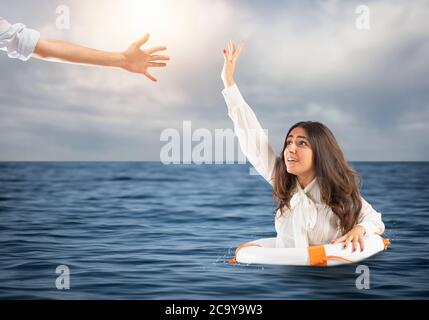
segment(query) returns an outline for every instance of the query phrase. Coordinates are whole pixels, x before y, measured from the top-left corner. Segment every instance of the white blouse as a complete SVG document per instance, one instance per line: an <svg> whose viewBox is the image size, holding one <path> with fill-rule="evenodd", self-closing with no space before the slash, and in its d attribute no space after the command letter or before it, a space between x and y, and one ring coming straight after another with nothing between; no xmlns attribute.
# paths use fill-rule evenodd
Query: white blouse
<svg viewBox="0 0 429 320"><path fill-rule="evenodd" d="M17 58L24 61L28 60L31 56L40 37L40 33L35 30L27 28L24 24L21 23L11 24L1 17L0 18L0 50L6 51L9 57L13 58Z"/></svg>
<svg viewBox="0 0 429 320"><path fill-rule="evenodd" d="M278 211L275 217L275 227L277 234L276 247L304 247L328 243L341 236L340 220L333 212L330 207L323 203L321 199L319 186L316 178L303 189L297 181L296 190L290 201L290 209L284 208L282 214ZM243 153L258 172L272 185L271 181L276 159L276 154L269 142L266 134L255 115L253 111L243 98L236 84L222 90L228 109L228 114L234 124L234 131L238 138ZM365 232L383 234L385 227L381 219L381 214L373 209L371 205L362 198L362 206L359 224L365 228Z"/></svg>

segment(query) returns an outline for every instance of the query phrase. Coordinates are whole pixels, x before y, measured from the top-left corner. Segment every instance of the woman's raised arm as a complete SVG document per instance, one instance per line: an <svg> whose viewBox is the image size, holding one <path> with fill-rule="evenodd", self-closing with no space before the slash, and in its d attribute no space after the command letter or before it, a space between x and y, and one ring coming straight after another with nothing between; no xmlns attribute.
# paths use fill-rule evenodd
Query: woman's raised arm
<svg viewBox="0 0 429 320"><path fill-rule="evenodd" d="M276 156L275 152L268 140L267 134L263 129L253 111L243 98L233 79L236 63L242 49L243 43L237 50L233 41L229 41L227 49L224 49L224 66L222 72L222 79L226 88L222 91L228 108L228 114L234 124L234 131L237 136L243 153L258 172L271 184L273 172L275 166Z"/></svg>

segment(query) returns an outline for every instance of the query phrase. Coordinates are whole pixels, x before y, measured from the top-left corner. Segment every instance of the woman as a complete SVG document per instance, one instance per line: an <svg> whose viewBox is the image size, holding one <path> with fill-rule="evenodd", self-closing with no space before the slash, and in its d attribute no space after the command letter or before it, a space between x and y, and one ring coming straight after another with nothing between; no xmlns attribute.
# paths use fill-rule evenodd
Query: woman
<svg viewBox="0 0 429 320"><path fill-rule="evenodd" d="M244 154L255 168L273 186L273 197L278 203L275 219L275 227L277 232L276 247L304 247L329 243L343 243L344 250L352 243L353 252L359 247L362 252L364 248L363 235L375 233L382 234L385 228L381 218L381 214L374 210L360 195L356 173L348 164L332 132L325 126L318 122L307 121L297 123L290 128L286 136L281 155L277 157L254 113L242 97L233 78L236 63L244 44L237 49L231 40L224 52L225 61L222 76L225 88L222 92L228 108L228 113L234 124L234 129Z"/></svg>

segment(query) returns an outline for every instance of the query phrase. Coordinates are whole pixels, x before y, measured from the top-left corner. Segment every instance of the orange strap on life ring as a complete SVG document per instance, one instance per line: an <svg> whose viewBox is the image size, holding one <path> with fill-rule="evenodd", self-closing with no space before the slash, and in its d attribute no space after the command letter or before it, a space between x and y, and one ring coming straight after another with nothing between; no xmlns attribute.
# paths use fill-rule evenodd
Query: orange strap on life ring
<svg viewBox="0 0 429 320"><path fill-rule="evenodd" d="M375 232L374 234L378 235L382 239L384 247L385 252L390 244L391 244L390 239L382 237L379 233Z"/></svg>
<svg viewBox="0 0 429 320"><path fill-rule="evenodd" d="M327 256L323 245L318 245L320 246L310 246L308 247L308 251L310 262L310 266L327 266L327 263L329 259L341 260L350 263L351 263L355 262L351 260L340 256Z"/></svg>
<svg viewBox="0 0 429 320"><path fill-rule="evenodd" d="M383 242L384 246L384 250L388 250L387 249L390 244L390 240L388 238L384 238L382 237Z"/></svg>
<svg viewBox="0 0 429 320"><path fill-rule="evenodd" d="M308 249L308 253L310 261L310 265L313 266L327 266L327 258L324 246L322 245L318 245L320 246L309 246Z"/></svg>

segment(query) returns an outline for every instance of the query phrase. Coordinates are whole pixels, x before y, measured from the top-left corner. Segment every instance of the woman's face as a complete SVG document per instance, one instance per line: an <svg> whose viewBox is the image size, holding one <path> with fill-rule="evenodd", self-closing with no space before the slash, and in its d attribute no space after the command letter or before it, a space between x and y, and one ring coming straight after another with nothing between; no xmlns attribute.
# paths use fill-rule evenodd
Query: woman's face
<svg viewBox="0 0 429 320"><path fill-rule="evenodd" d="M295 127L289 134L287 138L287 145L284 151L284 157L287 170L290 173L297 176L305 177L314 175L313 156L312 146L311 146L305 129L299 127Z"/></svg>

